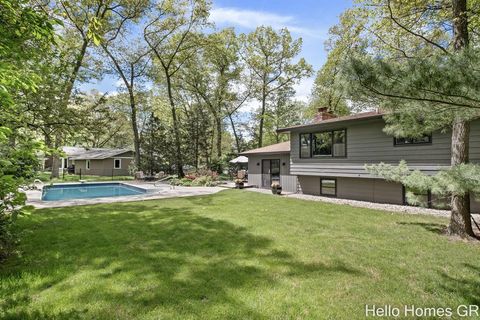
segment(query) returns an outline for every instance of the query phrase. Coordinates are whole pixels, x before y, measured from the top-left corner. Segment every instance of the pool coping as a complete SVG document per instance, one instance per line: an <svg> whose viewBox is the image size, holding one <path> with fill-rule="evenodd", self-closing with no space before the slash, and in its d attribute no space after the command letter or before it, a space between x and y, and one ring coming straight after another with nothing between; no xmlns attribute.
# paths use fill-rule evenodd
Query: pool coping
<svg viewBox="0 0 480 320"><path fill-rule="evenodd" d="M27 196L26 206L27 204L39 209L44 208L49 208L66 207L84 205L102 204L122 202L142 201L169 198L195 196L213 194L225 189L221 187L174 187L167 184L156 186L152 183L147 183L136 181L104 181L100 182L89 182L91 183L120 183L146 190L146 193L139 195L133 195L113 197L107 197L80 199L74 199L54 201L45 201L41 199L43 190L43 187L37 190L28 190L25 192ZM52 184L55 185L65 185L80 184L77 182L73 182L71 183L66 183ZM85 181L85 184L90 183Z"/></svg>
<svg viewBox="0 0 480 320"><path fill-rule="evenodd" d="M44 194L44 188L58 187L79 186L79 187L86 186L84 187L90 186L113 185L123 185L131 188L137 190L141 194L133 194L136 195L140 195L152 192L152 190L137 185L114 181L102 181L100 182L86 182L60 183L44 185L40 188L41 193L40 200L45 202L79 200L90 199L107 198L116 197L114 196L97 197L87 198L78 198L58 200L46 200L42 199ZM131 195L123 195L126 196L133 196Z"/></svg>

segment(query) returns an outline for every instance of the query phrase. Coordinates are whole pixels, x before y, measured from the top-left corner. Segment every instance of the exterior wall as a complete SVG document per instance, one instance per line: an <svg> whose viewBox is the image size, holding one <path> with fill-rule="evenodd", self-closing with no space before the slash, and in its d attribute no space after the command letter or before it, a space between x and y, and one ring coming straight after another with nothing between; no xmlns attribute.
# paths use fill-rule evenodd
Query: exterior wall
<svg viewBox="0 0 480 320"><path fill-rule="evenodd" d="M402 186L399 184L385 181L380 179L354 178L336 177L337 197L340 198L349 199L382 203L403 204L403 199ZM303 194L320 195L320 181L321 177L315 176L299 176L298 178Z"/></svg>
<svg viewBox="0 0 480 320"><path fill-rule="evenodd" d="M119 176L130 175L128 168L133 159L117 157L113 158L101 159L94 159L90 160L90 169L86 169L86 160L75 160L75 173L79 174L81 169L82 175L88 175L111 176L113 173L113 176ZM114 159L121 159L121 169L114 169Z"/></svg>
<svg viewBox="0 0 480 320"><path fill-rule="evenodd" d="M385 124L382 119L369 119L371 120L353 121L346 124L334 123L322 125L320 129L296 129L291 131L291 174L298 175L349 177L359 177L374 178L364 170L364 165L382 162L396 164L403 159L413 168L432 174L443 168L448 167L450 163L451 147L451 133L433 132L432 137L432 143L427 145L394 146L393 137L384 133L383 129ZM299 133L315 132L332 129L346 129L347 156L343 158L299 158ZM480 162L480 120L472 122L471 130L470 156L471 162Z"/></svg>
<svg viewBox="0 0 480 320"><path fill-rule="evenodd" d="M262 183L262 159L280 159L280 183L284 191L289 192L296 192L297 185L297 181L296 176L290 175L290 159L289 154L284 153L282 154L249 154L248 157L249 160L248 165L248 184L254 186L261 187Z"/></svg>

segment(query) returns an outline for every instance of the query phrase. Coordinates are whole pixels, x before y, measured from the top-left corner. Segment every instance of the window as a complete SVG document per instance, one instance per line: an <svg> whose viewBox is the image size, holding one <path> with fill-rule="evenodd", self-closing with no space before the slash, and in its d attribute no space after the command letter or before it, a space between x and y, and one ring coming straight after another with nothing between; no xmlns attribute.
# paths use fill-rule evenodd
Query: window
<svg viewBox="0 0 480 320"><path fill-rule="evenodd" d="M90 160L86 160L86 169L89 170L90 168Z"/></svg>
<svg viewBox="0 0 480 320"><path fill-rule="evenodd" d="M402 145L415 145L428 144L432 143L432 135L424 135L424 136L417 138L410 138L394 137L394 144L395 146Z"/></svg>
<svg viewBox="0 0 480 320"><path fill-rule="evenodd" d="M339 130L327 131L310 134L300 134L300 158L323 157L346 157L346 130Z"/></svg>
<svg viewBox="0 0 480 320"><path fill-rule="evenodd" d="M332 132L323 132L321 133L317 133L313 134L312 144L313 149L312 153L313 157L332 156Z"/></svg>
<svg viewBox="0 0 480 320"><path fill-rule="evenodd" d="M67 168L68 166L68 159L66 158L62 158L63 162L63 168Z"/></svg>
<svg viewBox="0 0 480 320"><path fill-rule="evenodd" d="M311 146L310 148L311 140L311 135L309 134L300 134L300 157L303 158L310 158L311 156Z"/></svg>
<svg viewBox="0 0 480 320"><path fill-rule="evenodd" d="M323 179L323 177L320 181L320 194L326 196L336 196L336 179Z"/></svg>
<svg viewBox="0 0 480 320"><path fill-rule="evenodd" d="M121 167L121 159L114 159L114 169L120 169Z"/></svg>

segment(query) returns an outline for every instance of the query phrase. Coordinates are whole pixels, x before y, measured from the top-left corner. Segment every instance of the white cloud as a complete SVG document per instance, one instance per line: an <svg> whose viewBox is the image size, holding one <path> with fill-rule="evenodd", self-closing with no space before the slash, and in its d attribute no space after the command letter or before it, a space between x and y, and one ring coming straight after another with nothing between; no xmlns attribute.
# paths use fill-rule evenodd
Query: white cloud
<svg viewBox="0 0 480 320"><path fill-rule="evenodd" d="M274 13L224 7L226 8L214 8L210 14L210 20L218 25L229 26L239 26L248 29L254 29L259 26L263 25L267 26L271 26L276 29L287 28L292 32L304 36L319 38L325 38L326 34L324 31L307 28L299 26L294 16L282 15Z"/></svg>
<svg viewBox="0 0 480 320"><path fill-rule="evenodd" d="M315 76L311 76L313 77L306 78L301 80L298 84L294 85L295 93L296 91L295 98L296 99L307 103L310 97L313 86L315 80Z"/></svg>

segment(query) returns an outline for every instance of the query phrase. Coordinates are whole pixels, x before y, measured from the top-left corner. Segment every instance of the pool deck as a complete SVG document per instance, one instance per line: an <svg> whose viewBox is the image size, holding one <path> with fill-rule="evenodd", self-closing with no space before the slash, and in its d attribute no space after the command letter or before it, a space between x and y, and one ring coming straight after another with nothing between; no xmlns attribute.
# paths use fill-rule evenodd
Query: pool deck
<svg viewBox="0 0 480 320"><path fill-rule="evenodd" d="M147 190L147 193L139 195L135 195L111 197L80 199L76 199L53 201L45 201L41 200L42 190L26 190L27 200L26 204L34 206L36 208L48 208L63 207L109 203L124 202L141 201L168 198L195 196L213 194L226 189L221 187L185 187L177 186L173 187L167 184L163 184L155 186L154 182L132 181L111 181L103 183L122 183L124 184L142 188ZM64 183L54 184L57 185L78 184L78 182L72 183Z"/></svg>

